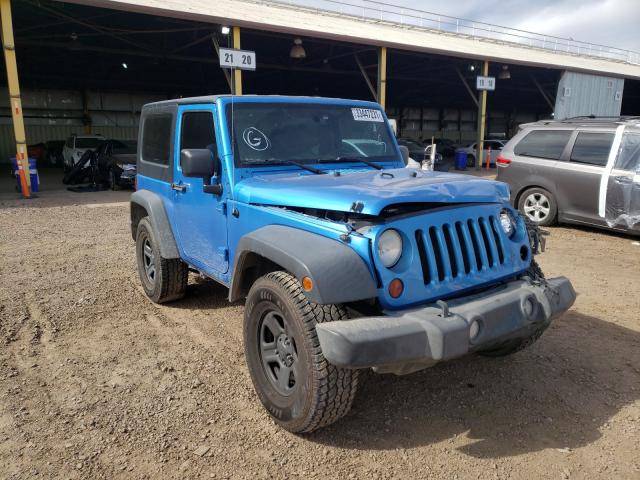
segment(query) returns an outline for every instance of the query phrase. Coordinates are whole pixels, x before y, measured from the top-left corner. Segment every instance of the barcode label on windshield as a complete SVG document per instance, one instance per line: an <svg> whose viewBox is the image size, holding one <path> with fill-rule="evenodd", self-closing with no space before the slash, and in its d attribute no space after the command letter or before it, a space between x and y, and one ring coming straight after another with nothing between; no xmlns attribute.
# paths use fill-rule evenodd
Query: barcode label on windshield
<svg viewBox="0 0 640 480"><path fill-rule="evenodd" d="M384 119L380 110L359 108L351 108L354 120L359 121L384 122Z"/></svg>

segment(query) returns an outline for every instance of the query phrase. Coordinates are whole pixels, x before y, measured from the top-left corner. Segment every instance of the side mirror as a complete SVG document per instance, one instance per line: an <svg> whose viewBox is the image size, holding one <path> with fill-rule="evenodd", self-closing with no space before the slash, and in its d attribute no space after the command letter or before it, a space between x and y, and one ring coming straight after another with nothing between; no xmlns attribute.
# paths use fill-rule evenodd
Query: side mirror
<svg viewBox="0 0 640 480"><path fill-rule="evenodd" d="M213 156L210 150L206 149L182 149L180 155L180 162L182 170L184 176L189 177L197 177L205 179L208 179L213 176L216 170Z"/></svg>
<svg viewBox="0 0 640 480"><path fill-rule="evenodd" d="M184 176L189 177L198 177L203 179L203 192L218 195L222 195L222 185L218 183L211 185L211 177L219 172L220 161L217 155L213 155L209 149L182 149L180 155L180 162L182 170Z"/></svg>
<svg viewBox="0 0 640 480"><path fill-rule="evenodd" d="M403 145L399 146L399 147L405 167L409 162L409 149L405 146Z"/></svg>

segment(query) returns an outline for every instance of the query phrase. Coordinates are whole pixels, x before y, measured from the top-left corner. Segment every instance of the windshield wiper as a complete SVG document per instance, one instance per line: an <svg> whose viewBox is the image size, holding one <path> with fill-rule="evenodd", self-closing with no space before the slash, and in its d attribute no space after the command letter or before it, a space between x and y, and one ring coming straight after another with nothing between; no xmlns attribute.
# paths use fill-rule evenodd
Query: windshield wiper
<svg viewBox="0 0 640 480"><path fill-rule="evenodd" d="M321 160L320 163L346 162L358 162L363 163L374 168L381 171L384 167L376 163L361 157L344 157L340 156L333 159L325 160Z"/></svg>
<svg viewBox="0 0 640 480"><path fill-rule="evenodd" d="M256 162L256 164L264 164L273 163L282 164L293 165L316 174L326 174L327 172L293 160L272 159L268 159L261 162Z"/></svg>
<svg viewBox="0 0 640 480"><path fill-rule="evenodd" d="M286 163L284 164L294 165L311 172L315 174L326 174L327 172L321 170L311 166L291 160L281 160L280 163Z"/></svg>

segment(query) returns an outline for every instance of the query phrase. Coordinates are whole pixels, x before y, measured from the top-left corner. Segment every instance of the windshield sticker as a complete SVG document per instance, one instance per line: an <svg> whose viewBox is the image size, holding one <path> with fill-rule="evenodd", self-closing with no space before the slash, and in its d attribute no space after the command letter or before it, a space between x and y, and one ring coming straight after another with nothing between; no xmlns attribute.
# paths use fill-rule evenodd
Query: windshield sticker
<svg viewBox="0 0 640 480"><path fill-rule="evenodd" d="M271 143L267 136L261 131L254 127L249 127L244 130L242 137L244 141L251 149L257 151L264 151L271 147Z"/></svg>
<svg viewBox="0 0 640 480"><path fill-rule="evenodd" d="M351 108L354 120L358 121L379 122L385 122L381 111L373 109L355 108Z"/></svg>

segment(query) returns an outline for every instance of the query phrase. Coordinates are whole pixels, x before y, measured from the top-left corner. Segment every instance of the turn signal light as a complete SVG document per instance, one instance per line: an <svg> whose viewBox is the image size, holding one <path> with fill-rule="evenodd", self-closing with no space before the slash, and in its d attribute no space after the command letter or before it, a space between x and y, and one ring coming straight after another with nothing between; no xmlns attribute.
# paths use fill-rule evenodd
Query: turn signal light
<svg viewBox="0 0 640 480"><path fill-rule="evenodd" d="M396 278L390 282L388 289L389 293L392 298L398 298L403 292L404 287L403 283L400 279Z"/></svg>
<svg viewBox="0 0 640 480"><path fill-rule="evenodd" d="M302 286L304 290L304 291L308 292L312 290L313 288L313 283L312 278L304 276L302 280Z"/></svg>
<svg viewBox="0 0 640 480"><path fill-rule="evenodd" d="M508 165L511 163L511 160L503 157L502 156L498 156L496 160L496 163L499 165L507 166Z"/></svg>

